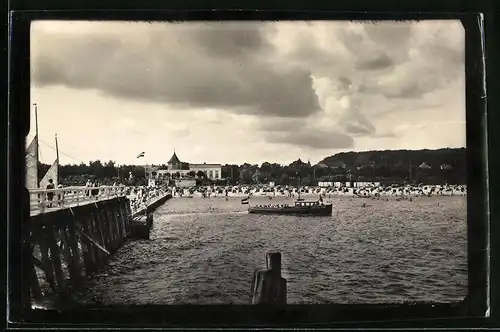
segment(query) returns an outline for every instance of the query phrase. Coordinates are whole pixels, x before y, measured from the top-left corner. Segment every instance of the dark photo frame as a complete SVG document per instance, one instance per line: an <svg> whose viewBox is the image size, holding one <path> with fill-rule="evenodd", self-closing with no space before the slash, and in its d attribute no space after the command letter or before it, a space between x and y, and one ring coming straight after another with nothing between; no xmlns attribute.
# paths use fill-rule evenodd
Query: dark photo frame
<svg viewBox="0 0 500 332"><path fill-rule="evenodd" d="M428 327L460 327L491 324L490 311L498 302L498 295L492 295L498 288L494 275L500 280L493 258L499 257L490 232L496 231L493 221L498 214L494 205L492 184L498 176L491 173L493 165L498 166L498 160L490 155L495 143L493 139L494 117L489 106L499 98L487 94L486 82L494 84L499 79L486 74L486 69L499 53L494 47L486 48L485 31L493 30L486 15L471 12L469 8L447 13L443 10L425 13L415 7L411 13L362 12L354 2L350 8L330 8L330 10L279 10L270 6L261 10L187 10L187 5L169 10L127 10L126 6L111 8L85 2L71 11L63 11L61 5L17 2L10 13L8 138L7 151L8 222L6 226L8 261L8 320L13 327L36 327L47 326L70 327L76 325L91 327L113 326L120 327L272 327ZM25 139L30 127L30 75L30 23L34 20L138 20L142 21L209 20L364 20L395 20L460 19L465 29L466 53L467 188L468 294L462 302L445 304L429 303L368 305L288 305L284 307L264 306L233 306L227 305L207 306L77 306L64 310L33 309L29 301L29 291L26 286L29 275L24 262L30 258L28 193L24 186L24 161Z"/></svg>

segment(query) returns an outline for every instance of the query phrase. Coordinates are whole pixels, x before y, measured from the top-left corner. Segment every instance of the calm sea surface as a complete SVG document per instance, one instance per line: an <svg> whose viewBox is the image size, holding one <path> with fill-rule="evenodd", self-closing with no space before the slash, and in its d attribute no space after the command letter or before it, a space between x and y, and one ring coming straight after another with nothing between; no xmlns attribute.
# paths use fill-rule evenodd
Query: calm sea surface
<svg viewBox="0 0 500 332"><path fill-rule="evenodd" d="M265 253L276 250L282 252L283 276L287 279L288 303L362 303L416 301L429 301L446 302L463 299L467 288L466 233L466 197L419 197L409 201L333 198L334 212L332 217L259 216L246 214L247 205L240 204L241 198L230 198L228 202L223 198L187 198L170 200L155 212L151 240L130 241L120 249L103 272L93 278L87 290L77 299L81 302L111 304L249 304L251 297L250 289L253 269L265 267ZM279 203L278 199L251 198L251 203Z"/></svg>

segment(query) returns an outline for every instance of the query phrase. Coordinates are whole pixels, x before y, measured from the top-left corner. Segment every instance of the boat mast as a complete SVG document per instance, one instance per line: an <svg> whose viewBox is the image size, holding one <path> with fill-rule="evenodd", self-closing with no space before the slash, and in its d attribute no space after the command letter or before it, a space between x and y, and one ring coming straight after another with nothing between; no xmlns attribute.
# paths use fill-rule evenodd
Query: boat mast
<svg viewBox="0 0 500 332"><path fill-rule="evenodd" d="M58 147L57 132L55 135L55 139L56 157L57 173L56 184L59 184L59 152Z"/></svg>
<svg viewBox="0 0 500 332"><path fill-rule="evenodd" d="M55 139L56 155L56 159L58 163L59 161L59 156L58 145L57 134L55 134Z"/></svg>
<svg viewBox="0 0 500 332"><path fill-rule="evenodd" d="M35 108L35 149L36 169L36 187L39 188L38 170L39 156L39 141L38 122L38 118L37 103L33 103L33 104Z"/></svg>

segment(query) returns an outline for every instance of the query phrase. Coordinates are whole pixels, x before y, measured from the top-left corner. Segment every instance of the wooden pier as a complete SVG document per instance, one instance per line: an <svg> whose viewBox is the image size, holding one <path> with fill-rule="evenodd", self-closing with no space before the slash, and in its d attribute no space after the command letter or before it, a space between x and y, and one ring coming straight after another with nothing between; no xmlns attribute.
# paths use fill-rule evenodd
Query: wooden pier
<svg viewBox="0 0 500 332"><path fill-rule="evenodd" d="M136 220L145 219L148 237L152 222L152 212L171 197L170 193L162 193L144 204L141 210L133 211L125 191L111 190L105 196L90 198L84 201L79 196L77 205L75 202L62 204L54 199L50 207L46 207L45 193L34 190L31 194L40 198L31 200L42 200L44 205L34 204L41 207L34 211L32 203L29 218L26 222L24 245L23 278L24 289L23 294L25 303L39 302L49 296L63 297L70 294L81 286L87 278L104 266L110 257L124 242L131 234L131 230ZM75 188L70 188L66 191L75 191ZM141 213L146 215L142 218Z"/></svg>

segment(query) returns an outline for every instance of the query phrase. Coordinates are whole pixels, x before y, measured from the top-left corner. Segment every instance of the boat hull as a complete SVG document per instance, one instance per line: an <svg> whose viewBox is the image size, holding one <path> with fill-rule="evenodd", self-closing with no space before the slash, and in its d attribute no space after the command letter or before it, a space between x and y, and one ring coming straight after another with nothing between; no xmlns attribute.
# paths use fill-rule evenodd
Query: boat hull
<svg viewBox="0 0 500 332"><path fill-rule="evenodd" d="M287 207L250 207L247 211L251 214L262 214L285 215L295 215L308 216L306 215L315 216L332 216L332 204L327 204L329 205L309 206L299 207L295 206Z"/></svg>

